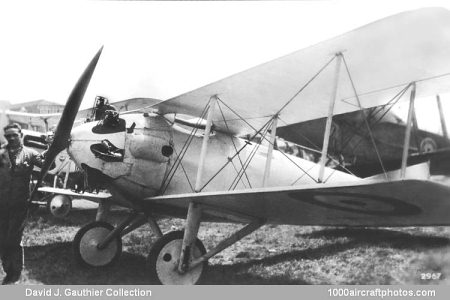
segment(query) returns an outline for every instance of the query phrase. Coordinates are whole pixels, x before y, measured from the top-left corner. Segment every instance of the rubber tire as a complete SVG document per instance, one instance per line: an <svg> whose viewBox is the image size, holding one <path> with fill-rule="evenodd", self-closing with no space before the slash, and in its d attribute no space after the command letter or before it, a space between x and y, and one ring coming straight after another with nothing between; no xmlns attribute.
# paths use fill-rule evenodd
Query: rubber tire
<svg viewBox="0 0 450 300"><path fill-rule="evenodd" d="M160 284L164 284L159 278L156 268L157 260L158 256L161 251L169 242L180 239L182 240L184 236L184 231L173 231L164 235L156 241L156 242L152 247L147 258L147 267L149 271L150 277L153 282L151 283ZM197 237L196 242L196 246L200 251L202 256L207 252L202 242ZM207 268L208 263L206 260L203 264L203 268L202 273L199 278L194 284L201 282L202 275L204 274L206 268Z"/></svg>
<svg viewBox="0 0 450 300"><path fill-rule="evenodd" d="M88 231L94 228L99 227L105 228L111 231L114 229L114 226L106 222L102 221L96 221L86 225L79 230L75 236L73 243L73 248L75 261L81 266L87 268L104 268L113 265L119 258L122 252L122 241L121 237L117 237L116 240L117 246L117 250L115 254L111 260L107 263L103 265L94 265L90 264L83 259L80 249L80 245L83 237Z"/></svg>

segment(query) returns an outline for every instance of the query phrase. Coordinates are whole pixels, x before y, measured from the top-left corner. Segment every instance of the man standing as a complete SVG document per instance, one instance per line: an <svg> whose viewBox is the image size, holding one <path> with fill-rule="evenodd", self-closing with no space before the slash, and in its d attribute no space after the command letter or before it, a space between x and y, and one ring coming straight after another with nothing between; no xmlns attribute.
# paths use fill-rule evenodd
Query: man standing
<svg viewBox="0 0 450 300"><path fill-rule="evenodd" d="M43 158L37 151L23 146L21 127L17 123L13 123L4 127L4 135L7 141L7 145L1 146L0 151L0 256L4 270L6 275L3 279L2 284L12 284L19 281L23 267L23 249L21 243L25 222L27 216L28 206L27 200L30 194L30 178L34 166L42 167Z"/></svg>

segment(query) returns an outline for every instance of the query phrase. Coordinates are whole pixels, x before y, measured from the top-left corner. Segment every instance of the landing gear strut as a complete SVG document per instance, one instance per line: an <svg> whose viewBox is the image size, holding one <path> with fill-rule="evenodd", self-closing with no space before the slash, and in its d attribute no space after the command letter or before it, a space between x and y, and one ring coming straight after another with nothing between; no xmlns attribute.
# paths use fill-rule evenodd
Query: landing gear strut
<svg viewBox="0 0 450 300"><path fill-rule="evenodd" d="M178 272L179 259L181 252L184 233L183 231L174 231L165 235L154 244L147 258L147 263L151 274L151 278L155 278L158 284L173 285L191 285L195 284L199 281L204 269L207 265L206 261L200 264L188 272L182 273ZM202 242L198 239L196 239L195 245L191 251L188 259L190 263L195 259L205 254L206 250Z"/></svg>
<svg viewBox="0 0 450 300"><path fill-rule="evenodd" d="M123 236L146 223L148 221L158 237L161 237L161 232L156 222L150 217L144 214L140 214L134 211L121 223L115 227L108 223L103 221L105 216L109 210L109 206L102 206L97 215L97 219L102 219L102 221L96 221L86 225L79 230L76 235L73 242L73 247L76 261L86 267L105 267L113 264L120 257L122 250L122 236Z"/></svg>
<svg viewBox="0 0 450 300"><path fill-rule="evenodd" d="M232 212L219 211L211 207L194 203L190 203L187 216L185 231L176 231L166 234L155 243L150 252L147 259L147 265L153 278L159 283L164 284L195 284L199 282L202 274L206 268L208 259L240 240L247 235L253 232L262 226L265 222L264 220L256 219L246 216L238 215ZM202 210L208 211L208 213L232 220L248 224L222 241L215 247L207 252L202 243L197 237L198 230L200 225Z"/></svg>

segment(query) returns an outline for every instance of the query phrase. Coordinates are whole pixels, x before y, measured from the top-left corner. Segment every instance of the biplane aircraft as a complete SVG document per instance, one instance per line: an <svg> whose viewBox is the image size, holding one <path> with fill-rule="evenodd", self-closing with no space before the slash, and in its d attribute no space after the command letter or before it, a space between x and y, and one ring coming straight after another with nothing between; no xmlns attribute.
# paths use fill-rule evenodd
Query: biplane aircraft
<svg viewBox="0 0 450 300"><path fill-rule="evenodd" d="M380 20L340 36L258 66L200 88L136 111L113 115L98 122L86 123L72 129L77 111L103 49L99 50L82 75L70 95L42 170L43 176L57 153L66 148L72 159L86 172L89 185L105 185L113 197L101 199L96 221L80 228L73 243L77 260L84 265L95 267L107 266L117 260L122 250L121 237L147 222L158 237L148 256L148 267L155 279L161 284L194 284L199 281L209 258L266 224L353 226L422 226L449 225L450 201L450 187L428 180L427 163L407 167L412 115L409 109L400 170L364 179L326 167L327 153L333 115L360 110L382 105L401 90L407 88L411 105L415 98L448 91L450 87L450 12L439 7L406 12ZM287 125L327 117L321 161L317 163L282 153L273 149L278 119ZM197 236L200 225L205 221L238 222L246 225L207 251ZM166 216L186 219L185 230L162 234L155 216ZM107 212L111 203L130 208L129 214L117 227L107 223ZM250 133L267 141L267 146L239 138Z"/></svg>
<svg viewBox="0 0 450 300"><path fill-rule="evenodd" d="M7 109L2 109L0 112L0 127L1 135L0 142L4 142L3 137L3 127L12 122L16 122L24 124L28 124L29 131L32 141L36 143L37 149L44 149L47 147L42 146L42 142L33 137L43 135L35 132L37 134L33 134L32 126L40 127L43 123L45 127L45 132L49 131L49 122L56 124L59 119L61 115L60 113L54 113L44 114L15 111ZM29 145L32 147L34 145Z"/></svg>
<svg viewBox="0 0 450 300"><path fill-rule="evenodd" d="M388 171L399 169L401 165L402 153L406 124L396 115L391 111L392 105L367 109L333 116L328 152L334 159L328 159L329 165L334 164L337 169L349 172L360 177L368 177L381 173L384 169ZM446 132L444 113L440 110L441 122L444 134L441 135L418 128L417 122L413 117L413 125L408 153L408 166L426 161L430 161L430 174L435 175L449 175L450 169L450 140ZM299 145L299 147L320 154L320 150L323 145L323 136L327 118L321 118L277 128L277 136ZM441 108L440 97L437 97L437 104Z"/></svg>
<svg viewBox="0 0 450 300"><path fill-rule="evenodd" d="M41 126L43 122L45 124L44 128L47 133L51 126L57 123L56 121L60 119L61 113L48 113L44 114L38 113L23 112L19 111L7 110L5 113L10 121L11 122L16 122L28 124L29 128L31 128L34 126Z"/></svg>

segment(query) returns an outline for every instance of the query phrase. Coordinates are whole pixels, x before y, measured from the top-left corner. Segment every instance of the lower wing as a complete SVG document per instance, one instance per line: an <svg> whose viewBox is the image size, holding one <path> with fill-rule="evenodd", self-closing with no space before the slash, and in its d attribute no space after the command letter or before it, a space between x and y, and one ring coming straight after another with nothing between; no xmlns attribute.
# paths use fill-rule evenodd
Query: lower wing
<svg viewBox="0 0 450 300"><path fill-rule="evenodd" d="M336 185L311 185L299 187L268 188L223 192L210 192L162 196L147 198L143 202L146 210L174 216L184 217L190 202L201 204L207 208L203 216L209 220L216 220L215 215L207 212L220 212L228 216L239 215L262 219L268 223L281 224L304 225L359 226L427 226L450 225L450 187L426 180L403 180L386 182L363 180L359 184L352 183Z"/></svg>
<svg viewBox="0 0 450 300"><path fill-rule="evenodd" d="M90 193L86 192L82 193L78 193L71 190L67 189L48 187L41 187L37 189L40 192L50 193L71 196L72 198L89 200L94 202L98 202L102 199L107 199L112 197L111 194L103 192L95 193Z"/></svg>

